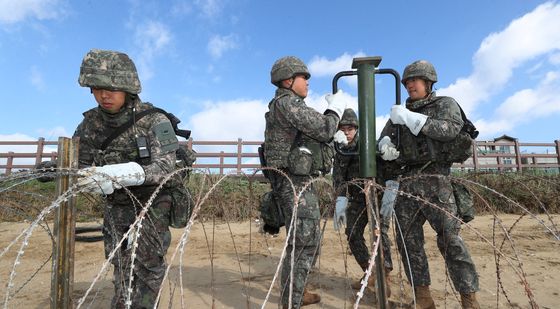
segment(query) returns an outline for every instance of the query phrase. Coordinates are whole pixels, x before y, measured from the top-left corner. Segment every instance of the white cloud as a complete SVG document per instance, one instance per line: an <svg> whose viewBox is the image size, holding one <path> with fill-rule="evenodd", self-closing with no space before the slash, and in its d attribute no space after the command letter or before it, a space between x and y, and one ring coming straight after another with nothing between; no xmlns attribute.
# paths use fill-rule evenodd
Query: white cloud
<svg viewBox="0 0 560 309"><path fill-rule="evenodd" d="M38 135L43 137L48 140L57 140L59 136L60 137L72 137L73 134L70 134L65 128L61 126L58 126L53 128L47 129L41 128L37 130Z"/></svg>
<svg viewBox="0 0 560 309"><path fill-rule="evenodd" d="M478 104L487 100L494 94L500 91L511 78L514 70L536 57L556 52L560 49L560 5L550 1L539 6L531 12L511 22L503 31L490 34L483 41L473 57L473 64L474 70L470 76L458 78L456 82L445 88L439 90L440 95L448 95L457 98L467 113L475 109Z"/></svg>
<svg viewBox="0 0 560 309"><path fill-rule="evenodd" d="M364 57L366 56L363 52L359 52L353 55L346 53L333 60L330 60L325 57L318 56L314 56L310 61L308 66L312 76L319 77L332 77L337 73L341 71L346 71L351 70L351 65L354 58L359 57Z"/></svg>
<svg viewBox="0 0 560 309"><path fill-rule="evenodd" d="M37 90L42 91L46 88L44 80L42 74L36 66L31 67L30 79L29 77L31 83Z"/></svg>
<svg viewBox="0 0 560 309"><path fill-rule="evenodd" d="M28 18L34 18L40 20L55 19L63 15L64 11L59 0L0 0L0 23L9 24L13 24L24 21Z"/></svg>
<svg viewBox="0 0 560 309"><path fill-rule="evenodd" d="M549 59L550 63L554 65L560 65L560 52L558 52L553 54L549 57Z"/></svg>
<svg viewBox="0 0 560 309"><path fill-rule="evenodd" d="M224 5L224 1L220 0L195 0L194 4L201 10L203 16L207 18L213 18L217 16L222 12Z"/></svg>
<svg viewBox="0 0 560 309"><path fill-rule="evenodd" d="M367 56L363 52L359 52L353 55L346 53L333 60L330 60L325 57L318 56L314 56L309 63L308 67L313 78L314 77L327 77L331 78L339 72L344 71L352 70L351 66L354 58ZM357 76L351 76L340 79L353 88L357 87Z"/></svg>
<svg viewBox="0 0 560 309"><path fill-rule="evenodd" d="M208 102L201 111L193 115L188 122L188 126L193 132L193 139L198 140L236 140L242 137L244 140L259 141L264 139L264 130L265 126L264 115L267 110L267 102L259 100L242 100L238 100L219 102Z"/></svg>
<svg viewBox="0 0 560 309"><path fill-rule="evenodd" d="M483 137L490 137L505 134L517 125L529 122L539 118L546 117L556 113L560 113L560 72L548 72L540 83L533 89L523 89L516 92L505 100L496 110L492 120L478 120L475 124Z"/></svg>
<svg viewBox="0 0 560 309"><path fill-rule="evenodd" d="M238 47L238 39L236 35L230 34L231 35L224 36L216 35L210 38L207 48L212 57L216 58L220 58L223 54L225 52L229 50L234 49Z"/></svg>
<svg viewBox="0 0 560 309"><path fill-rule="evenodd" d="M148 80L153 76L152 65L154 58L160 54L168 47L172 40L172 35L167 26L160 22L151 20L153 21L146 21L139 24L135 30L134 39L135 37L135 43L138 47L140 51L137 62L138 70L141 71L140 75L142 80Z"/></svg>
<svg viewBox="0 0 560 309"><path fill-rule="evenodd" d="M193 9L191 4L190 1L176 1L178 2L174 2L173 6L171 8L171 14L175 16L179 16L188 15L192 13Z"/></svg>

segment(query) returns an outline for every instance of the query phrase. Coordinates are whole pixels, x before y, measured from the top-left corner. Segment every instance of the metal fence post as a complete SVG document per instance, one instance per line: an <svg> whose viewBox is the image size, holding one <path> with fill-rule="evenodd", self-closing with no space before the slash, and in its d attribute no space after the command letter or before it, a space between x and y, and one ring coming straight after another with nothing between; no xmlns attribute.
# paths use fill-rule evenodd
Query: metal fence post
<svg viewBox="0 0 560 309"><path fill-rule="evenodd" d="M74 264L76 198L73 196L66 201L61 203L58 208L55 215L54 236L52 263L50 306L51 309L68 309L73 308L72 295L73 286ZM60 168L78 168L78 138L74 139L59 137L57 165ZM67 175L62 175L57 178L56 187L56 194L59 196L68 190L73 180L73 176Z"/></svg>

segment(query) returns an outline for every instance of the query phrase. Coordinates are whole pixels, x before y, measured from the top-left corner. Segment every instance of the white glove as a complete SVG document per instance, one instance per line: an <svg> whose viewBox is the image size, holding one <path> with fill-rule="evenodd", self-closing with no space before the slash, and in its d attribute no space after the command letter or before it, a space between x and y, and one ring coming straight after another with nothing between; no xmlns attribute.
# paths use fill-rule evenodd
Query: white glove
<svg viewBox="0 0 560 309"><path fill-rule="evenodd" d="M348 141L346 136L343 131L339 130L334 134L333 138L334 142L345 145L348 145Z"/></svg>
<svg viewBox="0 0 560 309"><path fill-rule="evenodd" d="M382 199L380 213L382 219L386 220L390 220L394 211L394 205L396 200L397 192L399 188L399 182L391 180L386 181L386 187Z"/></svg>
<svg viewBox="0 0 560 309"><path fill-rule="evenodd" d="M83 187L85 192L98 193L107 195L113 193L115 189L119 189L123 186L137 186L143 184L145 180L145 173L142 167L137 162L130 162L128 163L115 164L98 167L92 167L83 169L77 172L82 177L78 182L78 187Z"/></svg>
<svg viewBox="0 0 560 309"><path fill-rule="evenodd" d="M390 161L397 159L400 154L401 153L397 150L395 145L393 144L388 136L384 136L379 142L378 144L378 148L380 153L383 160Z"/></svg>
<svg viewBox="0 0 560 309"><path fill-rule="evenodd" d="M413 112L409 110L405 107L401 105L394 105L391 109L391 113L390 117L391 121L395 124L405 124L416 137L426 122L429 116L419 113Z"/></svg>
<svg viewBox="0 0 560 309"><path fill-rule="evenodd" d="M345 109L346 109L347 103L342 97L342 93L343 92L339 91L335 94L327 94L325 97L326 101L327 99L328 105L327 110L330 110L336 113L339 117L339 119L341 119Z"/></svg>
<svg viewBox="0 0 560 309"><path fill-rule="evenodd" d="M334 217L334 228L337 232L342 225L346 226L346 210L348 202L348 198L344 196L339 196L336 200L335 210Z"/></svg>

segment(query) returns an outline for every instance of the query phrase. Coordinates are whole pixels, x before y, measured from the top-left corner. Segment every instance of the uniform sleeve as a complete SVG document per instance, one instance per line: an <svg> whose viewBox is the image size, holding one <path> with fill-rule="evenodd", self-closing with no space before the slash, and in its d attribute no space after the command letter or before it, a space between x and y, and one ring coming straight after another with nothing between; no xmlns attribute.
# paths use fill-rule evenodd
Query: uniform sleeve
<svg viewBox="0 0 560 309"><path fill-rule="evenodd" d="M78 168L84 168L92 166L94 158L93 159L93 154L95 150L91 140L86 137L84 133L84 122L81 122L76 129L72 137L79 137L78 164Z"/></svg>
<svg viewBox="0 0 560 309"><path fill-rule="evenodd" d="M435 115L429 117L421 131L426 136L438 141L445 142L453 140L459 133L464 123L462 119L460 109L456 101L451 98L445 98L438 102L437 101L438 107Z"/></svg>
<svg viewBox="0 0 560 309"><path fill-rule="evenodd" d="M284 117L287 122L307 136L321 142L329 142L336 132L339 120L338 116L333 113L329 113L325 115L318 112L314 109L306 105L302 99L290 97L278 101L278 110Z"/></svg>
<svg viewBox="0 0 560 309"><path fill-rule="evenodd" d="M176 155L175 152L178 148L178 141L176 137L171 124L168 119L163 115L158 113L148 116L152 122L151 128L149 132L151 163L143 166L146 176L144 184L147 185L155 185L161 183L168 174L175 170Z"/></svg>

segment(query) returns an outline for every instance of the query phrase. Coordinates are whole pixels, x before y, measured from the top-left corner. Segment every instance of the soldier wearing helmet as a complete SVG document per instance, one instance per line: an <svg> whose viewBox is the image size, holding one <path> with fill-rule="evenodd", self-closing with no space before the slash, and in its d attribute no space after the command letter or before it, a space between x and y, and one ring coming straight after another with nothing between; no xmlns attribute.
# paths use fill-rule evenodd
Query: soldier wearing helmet
<svg viewBox="0 0 560 309"><path fill-rule="evenodd" d="M79 157L80 167L78 185L82 191L101 194L104 198L104 243L106 258L115 250L115 255L111 261L114 266L114 284L115 294L112 301L112 308L125 308L125 303L130 300L131 308L153 308L166 268L164 257L170 244L169 215L172 199L166 188L169 183L158 194L136 229L129 229L165 176L174 170L176 158L175 151L179 146L171 123L165 115L153 112L136 121L136 114L154 108L151 104L142 102L139 97L141 86L134 63L126 54L116 51L92 49L85 56L80 67L79 84L84 87L89 87L98 105L84 113L84 118L73 135L80 138ZM131 126L113 139L108 138L126 122L132 122ZM133 265L132 278L129 271ZM131 256L134 247L135 257Z"/></svg>
<svg viewBox="0 0 560 309"><path fill-rule="evenodd" d="M446 267L456 290L461 293L462 308L480 308L475 295L479 288L476 269L465 243L459 235L461 222L450 214L457 216L457 207L452 185L448 177L452 162L443 150L459 135L464 123L458 103L451 97L437 96L432 88L437 79L437 75L433 65L426 60L420 60L407 65L403 73L402 82L409 95L405 106L397 105L392 107L390 118L383 130L378 144L382 159L392 163L396 168L393 174L401 176L400 190L414 196L418 196L426 202L421 202L407 195L398 195L394 209L404 237L397 237L397 243L409 281L414 284L417 306L421 308L436 308L429 287L431 282L426 254L424 250L424 239L423 224L428 221L437 234L437 245L445 260ZM400 129L399 145L396 136ZM428 205L426 201L438 206Z"/></svg>
<svg viewBox="0 0 560 309"><path fill-rule="evenodd" d="M297 211L293 211L294 207L294 192L299 193L306 183L323 173L329 172L332 165L332 150L328 144L332 140L346 105L341 93L327 96L328 106L326 111L322 114L307 106L304 100L308 93L308 80L311 76L305 64L298 57L289 56L278 59L271 68L271 83L277 87L275 95L268 105L269 110L265 115L266 122L264 152L267 167L276 168L269 176L273 192L273 197L282 210L285 220L285 226L290 229L293 216L296 216L294 223L296 227L296 237L289 236L288 252L283 261L283 269L281 278L283 307L288 309L291 290L293 290L291 307L296 308L321 301L319 295L305 291L305 287L308 274L317 256L320 242L320 231L319 226L320 214L316 190L313 185L309 185L299 200ZM293 268L293 285L290 289L290 274ZM294 266L291 262L291 253L295 251Z"/></svg>
<svg viewBox="0 0 560 309"><path fill-rule="evenodd" d="M364 182L360 178L360 167L358 155L344 155L337 153L335 156L333 170L333 181L334 187L338 196L336 201L334 219L334 227L337 232L341 225L345 225L345 234L347 238L348 245L356 261L364 272L368 269L370 256L364 236L365 228L368 223L368 215L366 207L366 197L362 190L364 186ZM344 112L343 116L339 124L339 130L336 134L344 134L346 138L346 143L340 143L339 146L342 152L358 152L358 145L359 137L357 133L358 125L358 119L356 114L353 109L348 108ZM381 230L387 293L390 297L389 278L389 273L393 269L390 251L390 241L387 233L389 228L390 218L381 218ZM350 284L353 289L360 290L362 283L362 279ZM375 276L369 276L368 286L373 287L375 280Z"/></svg>

